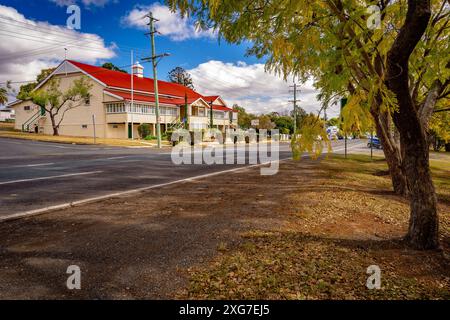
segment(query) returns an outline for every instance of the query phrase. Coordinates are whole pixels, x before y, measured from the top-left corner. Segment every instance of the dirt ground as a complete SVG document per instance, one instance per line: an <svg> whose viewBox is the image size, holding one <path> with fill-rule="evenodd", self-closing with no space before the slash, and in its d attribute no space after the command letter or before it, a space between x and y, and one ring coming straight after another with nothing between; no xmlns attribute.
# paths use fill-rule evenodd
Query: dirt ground
<svg viewBox="0 0 450 320"><path fill-rule="evenodd" d="M307 299L450 298L450 263L445 257L450 255L450 171L437 168L434 173L440 201L442 251L420 252L408 248L400 239L406 230L408 218L408 202L391 193L389 179L384 173L384 161L369 162L366 157L355 157L351 160L334 159L319 161L282 162L278 175L260 177L258 167L207 179L169 186L137 196L119 198L34 217L0 224L0 298L48 299L63 298L105 299L217 298ZM382 269L382 290L368 290L365 286L367 266L377 264ZM81 290L68 290L66 269L70 265L79 265L82 273Z"/></svg>

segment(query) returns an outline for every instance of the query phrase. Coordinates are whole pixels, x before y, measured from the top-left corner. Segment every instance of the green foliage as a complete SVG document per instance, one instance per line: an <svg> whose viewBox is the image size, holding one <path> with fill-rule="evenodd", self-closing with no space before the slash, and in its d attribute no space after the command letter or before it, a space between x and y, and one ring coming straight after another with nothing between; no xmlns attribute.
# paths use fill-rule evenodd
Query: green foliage
<svg viewBox="0 0 450 320"><path fill-rule="evenodd" d="M373 123L369 108L366 102L358 95L353 95L348 101L348 102L342 110L341 113L341 128L345 134L356 133L361 133L369 131L373 128Z"/></svg>
<svg viewBox="0 0 450 320"><path fill-rule="evenodd" d="M289 133L293 132L293 124L294 122L292 117L288 116L272 116L272 122L274 122L276 126L276 129L280 130L281 133L286 134L291 134Z"/></svg>
<svg viewBox="0 0 450 320"><path fill-rule="evenodd" d="M157 140L157 137L153 135L148 135L143 139L148 140Z"/></svg>
<svg viewBox="0 0 450 320"><path fill-rule="evenodd" d="M138 131L139 135L141 138L145 138L150 135L151 132L149 124L145 123L138 126Z"/></svg>
<svg viewBox="0 0 450 320"><path fill-rule="evenodd" d="M8 92L6 88L0 88L0 103L1 105L5 105L8 101Z"/></svg>
<svg viewBox="0 0 450 320"><path fill-rule="evenodd" d="M177 67L173 69L168 73L168 81L174 83L176 83L182 85L191 89L195 89L194 88L193 82L191 76L184 68L180 67Z"/></svg>
<svg viewBox="0 0 450 320"><path fill-rule="evenodd" d="M167 131L163 133L162 134L162 140L166 140L170 142L171 140L171 136L172 138L173 131Z"/></svg>
<svg viewBox="0 0 450 320"><path fill-rule="evenodd" d="M272 122L270 117L267 115L262 115L258 117L259 123L258 128L260 129L264 129L268 130L273 129L276 127L275 123Z"/></svg>
<svg viewBox="0 0 450 320"><path fill-rule="evenodd" d="M237 105L235 105L234 104L233 109L238 111L238 124L240 128L245 129L251 128L251 120L258 118L255 115L247 113L245 109L246 108L241 107Z"/></svg>
<svg viewBox="0 0 450 320"><path fill-rule="evenodd" d="M311 114L303 118L301 126L293 136L291 141L291 145L293 153L293 157L295 160L299 160L304 152L306 152L310 155L311 159L317 159L322 153L325 147L330 153L331 149L331 144L326 131L324 121L320 119L316 116Z"/></svg>
<svg viewBox="0 0 450 320"><path fill-rule="evenodd" d="M29 83L21 86L19 90L19 92L17 96L17 99L22 100L26 100L30 98L30 93L36 88L38 84L45 80L55 69L56 68L49 68L47 69L42 69L40 73L38 74L36 78L36 82Z"/></svg>
<svg viewBox="0 0 450 320"><path fill-rule="evenodd" d="M128 73L127 71L120 68L116 66L112 63L111 62L107 62L102 65L102 68L108 69L114 71L118 71L124 73Z"/></svg>
<svg viewBox="0 0 450 320"><path fill-rule="evenodd" d="M83 76L73 81L72 85L66 91L62 92L60 89L60 80L55 78L51 79L44 87L30 93L29 96L33 103L44 109L50 116L54 132L54 135L58 135L58 129L64 118L64 116L67 111L77 107L83 105L86 100L90 98L90 91L93 85L89 82L90 80L85 76ZM58 119L55 117L61 112L59 111L64 110Z"/></svg>
<svg viewBox="0 0 450 320"><path fill-rule="evenodd" d="M259 0L242 0L238 1L212 0L195 1L187 0L168 0L171 7L196 18L199 26L205 29L215 28L220 37L231 43L251 43L248 54L267 59L266 68L284 77L293 76L301 81L314 78L316 87L320 92L320 98L325 106L337 97L357 95L363 109L357 110L358 115L345 117L345 128L350 129L367 127L370 116L365 109L373 106L375 111L392 113L398 111L396 96L386 87L386 68L387 54L404 22L408 4L407 1L390 1L376 2L381 9L381 25L377 28L369 28L368 23L371 18L367 11L369 5L368 1L277 0L273 1ZM418 44L410 59L409 78L413 89L412 96L416 105L422 105L435 80L448 84L450 77L449 59L450 53L448 6L446 0L431 0L432 17L425 35ZM442 94L439 99L445 99L448 94L448 89L446 94ZM356 102L350 109L356 110Z"/></svg>
<svg viewBox="0 0 450 320"><path fill-rule="evenodd" d="M338 126L339 124L339 119L335 117L336 118L332 118L327 121L327 126Z"/></svg>
<svg viewBox="0 0 450 320"><path fill-rule="evenodd" d="M433 136L435 140L434 149L437 151L443 147L446 144L450 142L450 112L438 112L433 115L430 122L429 129L429 133Z"/></svg>

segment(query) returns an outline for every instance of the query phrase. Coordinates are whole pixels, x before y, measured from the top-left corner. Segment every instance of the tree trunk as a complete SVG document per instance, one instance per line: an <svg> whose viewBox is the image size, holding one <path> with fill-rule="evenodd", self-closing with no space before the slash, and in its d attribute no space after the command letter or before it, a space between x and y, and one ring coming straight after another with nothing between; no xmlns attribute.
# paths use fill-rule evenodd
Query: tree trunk
<svg viewBox="0 0 450 320"><path fill-rule="evenodd" d="M53 136L59 136L58 125L56 124L55 115L50 112L49 113L52 125L53 132Z"/></svg>
<svg viewBox="0 0 450 320"><path fill-rule="evenodd" d="M385 113L384 114L380 113L378 106L374 106L371 110L372 115L374 119L377 135L380 139L380 140L388 167L392 182L393 189L396 194L404 196L408 195L408 190L406 178L402 164L402 158L399 145L392 136L390 132L390 125L388 119L389 115Z"/></svg>
<svg viewBox="0 0 450 320"><path fill-rule="evenodd" d="M417 107L414 103L409 91L408 66L409 57L424 33L431 15L430 2L425 0L408 0L408 10L406 20L388 53L387 60L387 86L396 96L399 109L393 116L394 122L399 131L402 148L404 153L403 164L407 180L410 198L410 207L411 211L408 232L406 239L412 246L418 249L436 249L439 245L438 228L439 228L437 208L437 201L429 167L429 152L426 134L420 120Z"/></svg>

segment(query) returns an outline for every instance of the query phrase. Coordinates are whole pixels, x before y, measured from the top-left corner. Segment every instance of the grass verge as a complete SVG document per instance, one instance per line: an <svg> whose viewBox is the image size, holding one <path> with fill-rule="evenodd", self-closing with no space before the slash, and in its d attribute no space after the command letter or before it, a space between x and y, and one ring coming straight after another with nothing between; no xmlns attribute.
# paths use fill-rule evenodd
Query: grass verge
<svg viewBox="0 0 450 320"><path fill-rule="evenodd" d="M93 138L87 137L58 136L54 136L30 133L21 132L15 131L0 131L0 137L7 138L21 139L26 140L58 143L71 144L94 145L94 141ZM151 141L145 140L137 140L133 141L124 139L97 138L95 142L96 145L103 145L125 147L150 147L156 145L156 141L150 140ZM163 141L163 146L169 146L169 142Z"/></svg>

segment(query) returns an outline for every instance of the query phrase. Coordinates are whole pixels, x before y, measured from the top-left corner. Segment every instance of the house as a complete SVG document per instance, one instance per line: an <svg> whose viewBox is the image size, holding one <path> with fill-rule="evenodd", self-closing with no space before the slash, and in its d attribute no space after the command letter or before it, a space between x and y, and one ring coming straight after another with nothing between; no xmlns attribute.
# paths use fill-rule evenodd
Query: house
<svg viewBox="0 0 450 320"><path fill-rule="evenodd" d="M4 109L0 109L0 122L11 121L13 121L15 118L14 110L10 108L2 108Z"/></svg>
<svg viewBox="0 0 450 320"><path fill-rule="evenodd" d="M155 135L155 126L156 122L155 107L154 80L150 78L143 78L143 67L138 63L133 66L133 92L131 88L131 74L111 70L70 60L64 60L43 82L39 84L35 90L46 87L50 79L55 78L59 79L60 89L63 92L69 88L74 80L86 75L92 85L90 98L81 106L67 110L59 129L59 135L92 137L95 131L96 136L100 138L131 138L133 130L134 137L138 137L138 126L145 123L150 125L151 134ZM208 128L210 124L211 110L213 115L213 127L222 131L237 127L237 113L227 106L224 100L219 96L204 96L197 92L181 85L158 80L159 93L160 119L162 132L185 125L191 130ZM30 101L22 101L18 100L9 105L15 112L16 117L15 128L19 130L38 132L49 135L53 133L50 117L46 112Z"/></svg>

